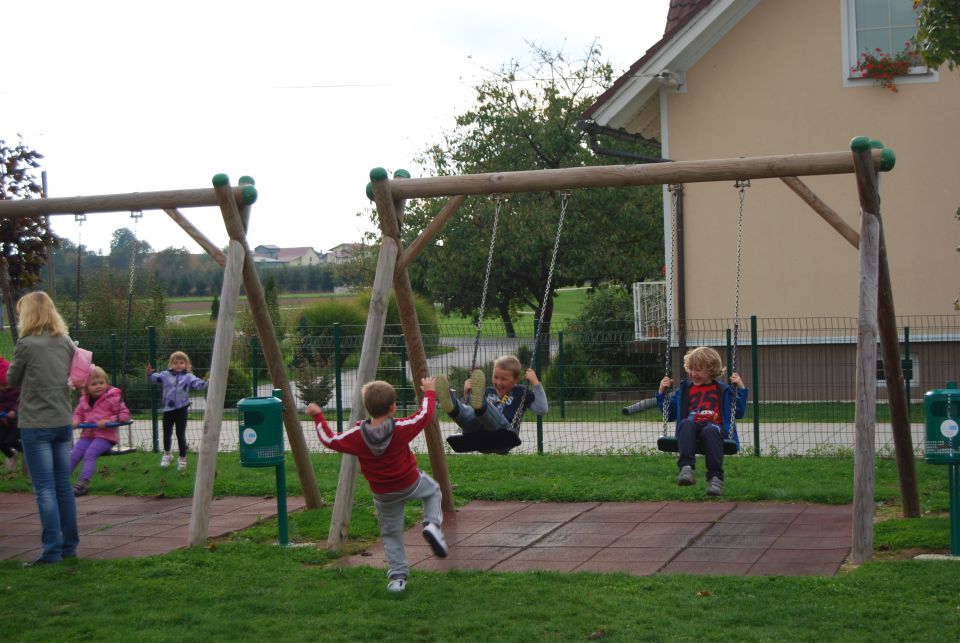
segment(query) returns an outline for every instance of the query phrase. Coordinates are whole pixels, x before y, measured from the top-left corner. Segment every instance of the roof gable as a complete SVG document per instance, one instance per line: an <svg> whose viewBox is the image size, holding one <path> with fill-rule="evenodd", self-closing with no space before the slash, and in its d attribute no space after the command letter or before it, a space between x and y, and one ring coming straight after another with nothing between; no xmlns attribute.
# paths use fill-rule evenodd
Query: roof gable
<svg viewBox="0 0 960 643"><path fill-rule="evenodd" d="M684 73L691 67L742 19L761 0L676 0L671 3L666 33L605 92L584 112L583 119L595 121L599 125L616 129L624 128L634 115L659 94L662 87L683 92Z"/></svg>

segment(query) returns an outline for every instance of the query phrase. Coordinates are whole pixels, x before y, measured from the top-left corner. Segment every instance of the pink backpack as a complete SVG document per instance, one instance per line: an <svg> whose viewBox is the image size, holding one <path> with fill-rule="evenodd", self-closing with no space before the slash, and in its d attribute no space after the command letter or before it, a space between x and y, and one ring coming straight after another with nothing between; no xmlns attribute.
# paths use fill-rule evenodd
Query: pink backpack
<svg viewBox="0 0 960 643"><path fill-rule="evenodd" d="M68 378L68 385L74 388L82 388L86 383L92 373L93 366L92 357L92 352L82 348L76 347L71 363Z"/></svg>

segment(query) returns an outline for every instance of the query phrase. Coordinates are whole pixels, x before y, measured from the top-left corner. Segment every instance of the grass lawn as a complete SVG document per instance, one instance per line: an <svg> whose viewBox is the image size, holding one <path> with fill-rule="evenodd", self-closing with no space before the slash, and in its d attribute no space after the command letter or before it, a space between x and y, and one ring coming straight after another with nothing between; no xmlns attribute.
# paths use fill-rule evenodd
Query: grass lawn
<svg viewBox="0 0 960 643"><path fill-rule="evenodd" d="M0 562L4 640L333 640L696 640L958 640L960 634L960 562L910 560L916 549L944 552L949 549L947 470L918 462L923 517L910 521L898 517L896 466L884 459L876 467L877 526L875 536L876 561L831 577L723 577L683 575L636 577L623 574L572 573L413 572L407 592L398 596L386 593L383 570L362 568L336 569L334 555L324 549L331 507L299 512L290 515L290 542L317 544L286 548L275 547L277 524L271 520L212 544L147 558L105 561L79 559L74 563L24 570L14 561ZM447 458L458 504L475 498L555 501L680 499L672 458L665 456L456 456ZM726 500L851 502L853 462L843 458L728 458ZM193 477L157 469L154 453L103 458L90 492L142 495L190 496ZM273 491L273 470L240 468L235 453L221 454L215 486L216 495L270 495ZM355 552L376 539L377 531L369 490L359 482L348 547ZM313 463L324 498L332 505L339 468L338 455L313 455ZM0 478L0 491L26 490L23 478L9 475ZM292 459L288 459L288 492L299 493ZM420 517L413 506L406 513L410 525Z"/></svg>
<svg viewBox="0 0 960 643"><path fill-rule="evenodd" d="M578 315L588 295L588 287L558 289L554 304L553 322L562 325ZM470 318L456 314L444 315L438 311L438 319L442 336L470 336L475 332L476 322ZM518 334L533 335L533 318L537 311L526 309L521 311L512 319ZM483 323L482 333L484 337L505 337L502 321L498 318L486 318Z"/></svg>

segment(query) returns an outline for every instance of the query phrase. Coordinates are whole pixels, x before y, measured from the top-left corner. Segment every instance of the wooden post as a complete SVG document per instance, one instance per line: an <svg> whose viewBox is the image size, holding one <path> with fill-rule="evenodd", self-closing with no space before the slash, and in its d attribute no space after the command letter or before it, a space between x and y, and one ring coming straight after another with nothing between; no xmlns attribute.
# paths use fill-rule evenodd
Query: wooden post
<svg viewBox="0 0 960 643"><path fill-rule="evenodd" d="M393 237L382 236L381 243L357 374L357 384L351 407L350 428L366 417L362 396L361 385L375 378L382 343L391 286L399 249ZM347 537L355 495L357 475L359 468L357 458L351 455L344 455L341 460L341 467L328 537L328 548L340 552Z"/></svg>
<svg viewBox="0 0 960 643"><path fill-rule="evenodd" d="M896 319L882 219L879 211L876 216L880 224L879 249L878 306L878 325L890 408L892 432L898 469L903 517L917 517L921 514L912 439L896 323ZM859 234L844 222L834 210L827 205L797 177L781 177L782 181L807 203L855 247L859 248Z"/></svg>
<svg viewBox="0 0 960 643"><path fill-rule="evenodd" d="M404 252L398 264L398 270L405 270L412 262L439 233L452 216L456 213L465 201L466 197L462 195L456 195L449 201Z"/></svg>
<svg viewBox="0 0 960 643"><path fill-rule="evenodd" d="M164 212L186 232L210 256L222 267L226 267L226 258L223 252L210 241L181 213L175 208L165 208Z"/></svg>
<svg viewBox="0 0 960 643"><path fill-rule="evenodd" d="M204 543L208 535L210 504L212 499L220 437L222 417L227 385L234 334L236 312L242 278L242 268L244 261L243 246L236 240L230 240L229 251L221 294L221 310L217 320L204 418L189 527L189 545L199 545Z"/></svg>
<svg viewBox="0 0 960 643"><path fill-rule="evenodd" d="M859 234L841 218L839 214L819 198L806 184L796 177L780 177L782 182L791 189L855 248L859 248Z"/></svg>
<svg viewBox="0 0 960 643"><path fill-rule="evenodd" d="M856 167L856 176L861 209L858 326L856 371L854 493L853 536L851 559L854 564L860 564L872 558L873 538L875 443L876 360L880 225L878 220L879 204L874 167L870 153L870 142L866 137L856 137L851 144Z"/></svg>
<svg viewBox="0 0 960 643"><path fill-rule="evenodd" d="M406 267L401 266L404 253L394 273L393 285L417 397L422 400L421 380L429 374L412 287ZM431 467L431 472L441 489L441 507L444 512L455 512L452 489L445 455L443 438L440 432L438 419L436 413L424 430ZM381 221L397 221L397 226L381 225L382 234L397 235L395 241L402 251L402 244L399 237L403 201L394 202L390 197L388 181L373 182L378 212L382 212ZM457 209L465 197L461 197L454 207L443 208L450 211L442 221L444 223ZM433 234L440 231L440 225ZM451 202L458 201L456 196ZM438 216L434 223L442 217Z"/></svg>
<svg viewBox="0 0 960 643"><path fill-rule="evenodd" d="M877 217L879 228L878 253L879 257L878 292L878 322L888 399L890 408L892 432L899 478L903 516L909 518L920 517L920 504L915 461L899 342L882 218L878 210Z"/></svg>
<svg viewBox="0 0 960 643"><path fill-rule="evenodd" d="M283 420L300 481L306 506L310 509L321 508L322 502L313 467L303 434L303 430L294 401L275 330L267 309L264 293L247 243L237 202L231 197L233 193L227 175L219 174L214 177L214 188L219 199L229 237L242 245L245 257L243 264L243 282L252 315L272 382L273 388L281 390L283 395ZM248 205L257 199L254 185L245 185L242 189L245 196L243 200Z"/></svg>
<svg viewBox="0 0 960 643"><path fill-rule="evenodd" d="M625 187L630 186L772 178L787 176L846 174L855 172L850 152L829 152L824 153L695 161L680 161L656 164L597 166L419 178L393 182L391 186L393 198L401 200L414 198L503 193L530 192L599 187ZM882 151L878 149L871 152L879 168Z"/></svg>

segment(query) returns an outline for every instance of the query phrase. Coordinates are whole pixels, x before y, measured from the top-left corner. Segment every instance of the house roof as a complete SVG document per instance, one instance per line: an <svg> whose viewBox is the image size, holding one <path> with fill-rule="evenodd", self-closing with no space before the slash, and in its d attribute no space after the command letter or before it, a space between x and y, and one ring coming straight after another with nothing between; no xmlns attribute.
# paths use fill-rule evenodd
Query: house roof
<svg viewBox="0 0 960 643"><path fill-rule="evenodd" d="M312 247L291 247L289 248L278 248L278 252L277 257L280 262L289 262L304 256L310 252L316 252Z"/></svg>
<svg viewBox="0 0 960 643"><path fill-rule="evenodd" d="M601 126L623 129L634 115L649 107L648 103L659 99L660 88L664 86L683 92L684 73L760 1L758 0L671 0L665 33L661 39L653 45L582 114L583 120L592 120Z"/></svg>

